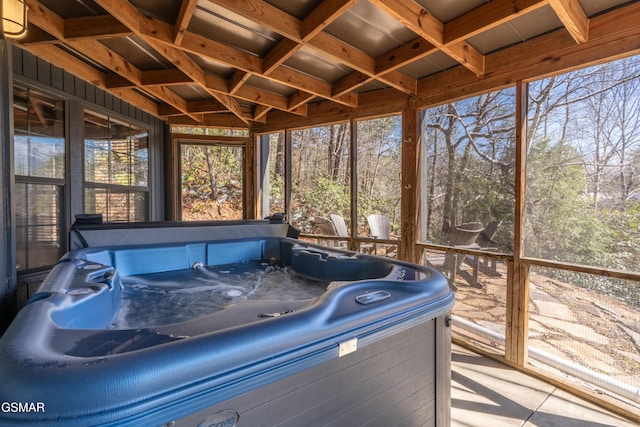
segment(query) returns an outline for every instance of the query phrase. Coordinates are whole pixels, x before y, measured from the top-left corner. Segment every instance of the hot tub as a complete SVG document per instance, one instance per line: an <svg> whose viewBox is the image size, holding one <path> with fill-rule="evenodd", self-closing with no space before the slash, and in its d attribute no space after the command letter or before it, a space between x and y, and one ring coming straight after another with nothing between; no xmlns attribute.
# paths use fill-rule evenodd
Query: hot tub
<svg viewBox="0 0 640 427"><path fill-rule="evenodd" d="M330 249L287 237L287 225L255 222L190 226L106 226L75 228L72 240L78 248L65 255L0 339L0 425L85 426L89 425L178 426L449 425L450 415L450 340L449 315L454 299L444 276L430 269L393 260ZM275 273L275 283L292 279L297 289L291 293L260 289L256 283ZM232 276L234 282L215 289L208 281ZM176 294L189 294L188 303L170 303Z"/></svg>

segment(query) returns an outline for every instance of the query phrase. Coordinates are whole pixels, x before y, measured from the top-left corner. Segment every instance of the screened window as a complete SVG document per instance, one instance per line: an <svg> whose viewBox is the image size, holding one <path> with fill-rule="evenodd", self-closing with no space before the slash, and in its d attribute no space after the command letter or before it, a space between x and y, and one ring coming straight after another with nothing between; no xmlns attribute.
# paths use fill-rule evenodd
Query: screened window
<svg viewBox="0 0 640 427"><path fill-rule="evenodd" d="M460 226L478 230L493 229L490 238L495 242L494 247L504 252L512 252L515 172L515 88L510 88L424 110L421 131L422 153L421 167L423 175L422 192L423 204L422 208L423 222L422 239L429 242L455 245L455 230Z"/></svg>
<svg viewBox="0 0 640 427"><path fill-rule="evenodd" d="M292 131L291 136L292 143L291 214L290 222L303 231L324 234L317 226L329 220L331 214L340 215L348 221L350 214L350 189L351 169L349 160L350 146L350 127L348 123L343 123Z"/></svg>
<svg viewBox="0 0 640 427"><path fill-rule="evenodd" d="M65 130L65 101L29 88L14 85L14 162L16 186L15 208L16 216L16 267L18 271L27 271L53 265L66 250L65 206L64 202L65 182L65 151L66 147Z"/></svg>
<svg viewBox="0 0 640 427"><path fill-rule="evenodd" d="M640 204L640 65L637 56L533 82L529 86L525 256L579 264L633 271L639 271L640 239L638 220Z"/></svg>
<svg viewBox="0 0 640 427"><path fill-rule="evenodd" d="M402 175L401 170L401 116L391 116L360 121L356 122L357 170L357 187L358 235L389 239L398 239L400 232L400 208Z"/></svg>
<svg viewBox="0 0 640 427"><path fill-rule="evenodd" d="M108 116L86 111L84 123L84 149L85 213L101 213L106 221L144 221L149 219L149 135L147 130L128 123L116 120Z"/></svg>

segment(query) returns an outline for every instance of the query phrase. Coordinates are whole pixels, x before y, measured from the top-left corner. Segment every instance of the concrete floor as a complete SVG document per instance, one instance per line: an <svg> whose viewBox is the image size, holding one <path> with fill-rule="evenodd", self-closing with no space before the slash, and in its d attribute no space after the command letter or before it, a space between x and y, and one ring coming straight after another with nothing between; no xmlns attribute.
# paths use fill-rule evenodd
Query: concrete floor
<svg viewBox="0 0 640 427"><path fill-rule="evenodd" d="M479 355L453 344L452 359L452 427L499 427L503 426L544 427L629 427L639 425L622 418L543 381L528 376L494 360Z"/></svg>

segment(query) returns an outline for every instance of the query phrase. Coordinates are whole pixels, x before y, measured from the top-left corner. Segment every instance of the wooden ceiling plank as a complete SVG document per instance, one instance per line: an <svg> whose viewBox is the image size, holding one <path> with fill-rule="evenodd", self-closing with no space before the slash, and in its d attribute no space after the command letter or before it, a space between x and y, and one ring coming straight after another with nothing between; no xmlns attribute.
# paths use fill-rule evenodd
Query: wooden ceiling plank
<svg viewBox="0 0 640 427"><path fill-rule="evenodd" d="M301 37L303 41L308 41L317 35L349 9L355 2L355 0L326 0L319 3L317 7L302 20L301 29Z"/></svg>
<svg viewBox="0 0 640 427"><path fill-rule="evenodd" d="M282 110L287 110L287 98L283 96L260 90L250 86L243 86L236 91L236 96L240 99L270 107Z"/></svg>
<svg viewBox="0 0 640 427"><path fill-rule="evenodd" d="M234 97L243 100L281 110L288 111L287 98L276 94L245 85L241 87L234 93ZM207 88L221 93L228 90L229 84L227 80L211 74L206 74L206 84Z"/></svg>
<svg viewBox="0 0 640 427"><path fill-rule="evenodd" d="M227 107L218 101L210 100L201 100L197 101L188 101L187 105L189 112L196 113L215 113L228 111Z"/></svg>
<svg viewBox="0 0 640 427"><path fill-rule="evenodd" d="M549 4L565 27L577 43L580 44L587 42L589 34L589 20L578 0L548 0Z"/></svg>
<svg viewBox="0 0 640 427"><path fill-rule="evenodd" d="M386 53L376 58L376 64L375 69L376 73L380 74L397 69L424 57L436 52L438 49L432 44L421 37L417 37L401 46Z"/></svg>
<svg viewBox="0 0 640 427"><path fill-rule="evenodd" d="M95 39L79 39L66 42L72 48L91 59L137 85L142 84L142 78L141 71L136 67ZM31 11L29 15L33 20L34 24L45 30L54 36L64 38L64 20L56 14L34 0L29 0ZM147 92L182 110L186 113L186 101L170 91L152 89ZM121 92L125 89L110 89ZM80 77L85 79L84 75L78 75ZM103 87L106 87L106 83L103 83Z"/></svg>
<svg viewBox="0 0 640 427"><path fill-rule="evenodd" d="M484 75L484 56L472 46L465 41L461 41L454 44L444 46L444 24L434 17L419 4L411 0L407 1L403 0L369 0L375 5L386 13L393 17L403 24L417 35L422 37L454 59L469 69L477 75Z"/></svg>
<svg viewBox="0 0 640 427"><path fill-rule="evenodd" d="M92 16L72 18L68 18L64 20L64 39L69 40L87 38L102 38L125 37L132 35L132 31L111 15L103 15L101 16Z"/></svg>
<svg viewBox="0 0 640 427"><path fill-rule="evenodd" d="M197 3L197 0L182 0L181 6L176 22L174 26L173 41L174 45L181 45L184 33L187 29L190 21L195 11Z"/></svg>
<svg viewBox="0 0 640 427"><path fill-rule="evenodd" d="M456 43L474 36L482 32L496 27L514 19L548 5L548 0L492 0L448 22L444 26L444 39L443 41L445 45Z"/></svg>

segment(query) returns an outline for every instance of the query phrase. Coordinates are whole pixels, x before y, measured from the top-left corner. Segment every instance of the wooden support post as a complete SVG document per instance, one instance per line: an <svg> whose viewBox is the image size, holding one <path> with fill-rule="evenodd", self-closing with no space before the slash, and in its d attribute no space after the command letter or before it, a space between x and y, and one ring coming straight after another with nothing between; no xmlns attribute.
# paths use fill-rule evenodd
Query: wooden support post
<svg viewBox="0 0 640 427"><path fill-rule="evenodd" d="M419 250L416 245L419 234L420 212L419 208L420 192L420 147L417 136L417 111L408 99L402 111L402 145L401 214L401 241L399 247L399 258L414 263L419 263Z"/></svg>
<svg viewBox="0 0 640 427"><path fill-rule="evenodd" d="M524 227L526 172L525 168L526 160L527 134L526 129L527 115L527 87L525 83L519 81L516 87L516 161L514 239L514 261L508 263L507 278L507 293L505 351L506 360L519 366L524 366L527 359L527 351L529 303L529 265L522 261L524 246Z"/></svg>

